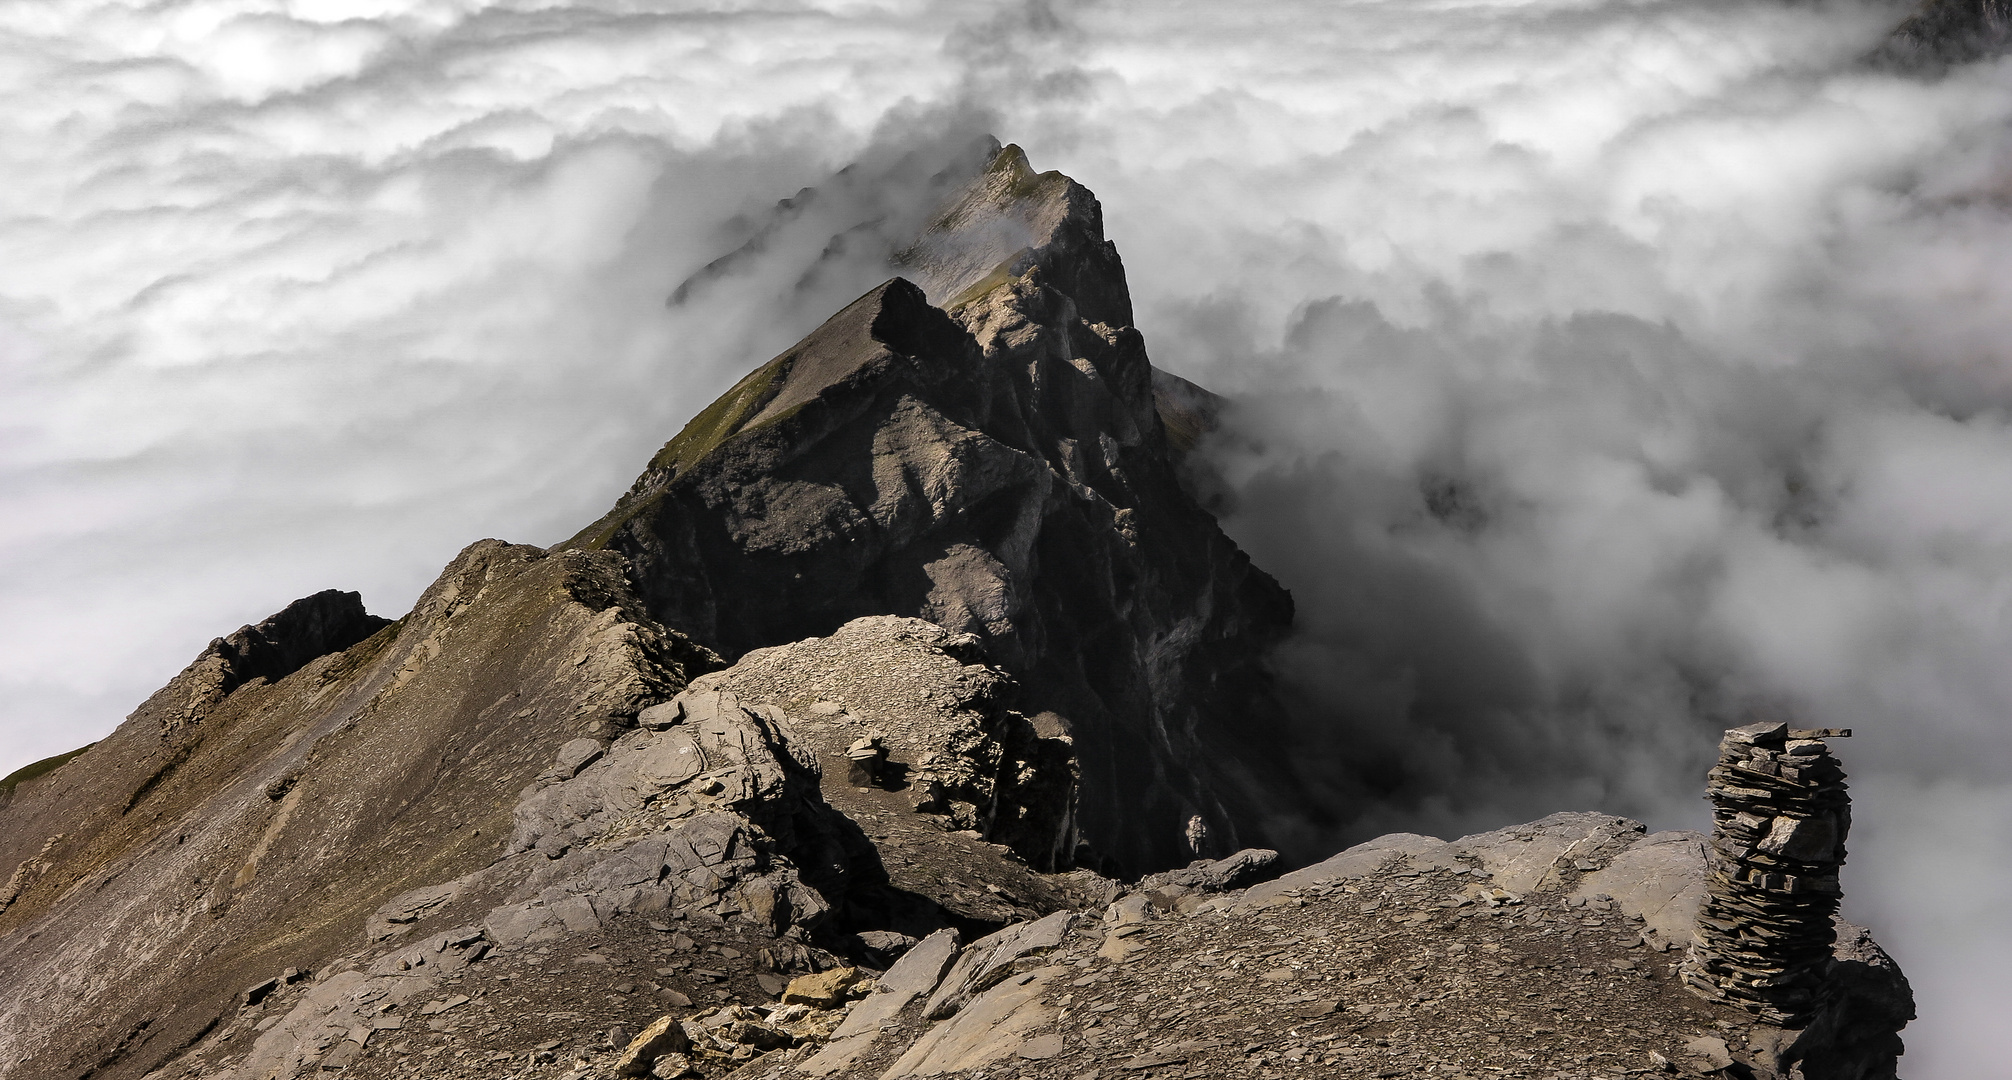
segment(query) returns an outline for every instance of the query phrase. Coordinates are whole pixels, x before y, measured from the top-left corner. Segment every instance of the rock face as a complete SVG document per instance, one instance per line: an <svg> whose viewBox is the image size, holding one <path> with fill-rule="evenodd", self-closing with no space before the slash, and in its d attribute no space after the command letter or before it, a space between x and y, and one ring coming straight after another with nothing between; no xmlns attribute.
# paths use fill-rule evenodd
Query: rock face
<svg viewBox="0 0 2012 1080"><path fill-rule="evenodd" d="M0 1077L141 1076L235 1013L243 989L288 968L315 968L354 942L380 904L419 885L448 881L490 863L511 827L516 793L548 767L557 746L579 736L605 737L641 706L666 697L718 659L649 621L612 555L562 554L486 541L467 548L395 627L363 616L353 594L322 593L212 647L101 743L15 792L0 832L0 864L28 864L0 921ZM307 657L374 625L382 628L345 650ZM431 902L423 897L398 918L409 922Z"/></svg>
<svg viewBox="0 0 2012 1080"><path fill-rule="evenodd" d="M897 792L909 808L1008 848L1039 871L1064 868L1075 845L1076 764L1071 740L1056 726L1004 708L1018 689L1008 674L988 663L980 640L918 619L874 615L848 623L832 635L748 653L732 669L700 678L693 686L777 703L795 718L797 737L817 753L829 778L846 780L846 788ZM878 778L869 783L853 779L850 767L863 743L873 747ZM826 799L845 804L847 790L828 783Z"/></svg>
<svg viewBox="0 0 2012 1080"><path fill-rule="evenodd" d="M1181 486L1117 252L1102 236L1100 208L1092 194L1059 173L1034 174L1017 147L1005 147L901 257L909 274L872 290L791 349L744 379L667 444L617 507L570 544L626 554L638 589L658 619L729 656L824 634L866 614L911 615L975 637L1019 683L1023 713L1051 715L1073 742L1082 779L1075 822L1092 861L1131 873L1226 853L1263 838L1260 824L1270 812L1301 811L1259 659L1290 623L1290 598L1242 554ZM1197 435L1199 392L1183 394L1182 437Z"/></svg>
<svg viewBox="0 0 2012 1080"><path fill-rule="evenodd" d="M1902 67L1932 69L1979 60L2004 52L2012 43L2012 4L2005 0L1923 0L1880 48L1875 59Z"/></svg>
<svg viewBox="0 0 2012 1080"><path fill-rule="evenodd" d="M226 637L216 639L193 663L140 707L169 733L185 725L200 722L217 704L241 686L254 680L278 681L318 657L344 650L390 624L388 620L367 614L357 593L328 590L295 601L255 626L246 626Z"/></svg>

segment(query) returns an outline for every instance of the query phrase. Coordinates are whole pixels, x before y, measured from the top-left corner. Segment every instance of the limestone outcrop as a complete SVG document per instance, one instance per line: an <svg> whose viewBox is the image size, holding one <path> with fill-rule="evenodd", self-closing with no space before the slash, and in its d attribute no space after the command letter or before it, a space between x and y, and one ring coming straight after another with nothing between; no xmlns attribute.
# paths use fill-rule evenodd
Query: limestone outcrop
<svg viewBox="0 0 2012 1080"><path fill-rule="evenodd" d="M154 717L166 734L199 721L229 695L252 680L277 681L317 658L344 650L390 624L388 620L366 613L358 593L327 590L298 600L254 626L248 625L225 637L215 639L185 670L142 705L140 710Z"/></svg>
<svg viewBox="0 0 2012 1080"><path fill-rule="evenodd" d="M1007 147L936 215L932 227L900 256L902 276L876 288L730 390L667 444L613 511L563 546L621 551L656 619L730 656L830 633L862 615L910 615L974 637L1019 684L1018 711L1048 716L1071 741L1080 773L1076 826L1086 860L1132 875L1265 842L1262 822L1310 810L1296 788L1285 727L1269 699L1261 657L1290 624L1290 597L1241 553L1182 485L1158 401L1181 408L1177 435L1191 442L1208 423L1205 392L1155 375L1132 317L1122 263L1102 234L1100 206L1090 192L1058 173L1035 174L1017 147Z"/></svg>

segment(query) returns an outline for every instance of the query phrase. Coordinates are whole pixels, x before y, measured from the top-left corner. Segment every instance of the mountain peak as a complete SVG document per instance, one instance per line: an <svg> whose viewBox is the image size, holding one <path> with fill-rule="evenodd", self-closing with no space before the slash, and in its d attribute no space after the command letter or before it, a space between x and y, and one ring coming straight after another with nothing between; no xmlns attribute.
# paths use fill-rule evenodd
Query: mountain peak
<svg viewBox="0 0 2012 1080"><path fill-rule="evenodd" d="M905 275L876 287L737 384L670 441L614 509L570 543L626 554L637 589L659 621L731 657L833 632L861 616L916 617L973 637L1021 683L1019 708L1071 737L1081 770L1080 811L1054 818L1067 835L1028 838L1029 861L1062 866L1078 858L1134 873L1228 852L1287 810L1296 786L1278 737L1249 739L1207 718L1247 713L1268 695L1260 655L1290 624L1290 597L1252 564L1181 485L1156 377L1132 318L1122 259L1104 234L1094 194L1060 172L1036 173L1019 147L1009 145L943 200L895 261ZM1182 413L1181 433L1191 439L1196 418Z"/></svg>
<svg viewBox="0 0 2012 1080"><path fill-rule="evenodd" d="M1132 325L1133 314L1123 267L1114 245L1104 239L1101 205L1089 190L1059 171L1035 172L1019 145L1006 144L989 164L936 212L920 238L895 256L896 264L913 273L932 302L951 310L980 297L992 289L1039 267L1050 284L1074 300L1083 319L1118 327Z"/></svg>
<svg viewBox="0 0 2012 1080"><path fill-rule="evenodd" d="M1819 731L1730 732L1713 778L1714 834L1660 833L1606 814L1570 813L1453 841L1395 833L1331 855L1262 661L1291 622L1291 598L1245 556L1179 482L1175 459L1214 423L1214 396L1151 369L1094 196L1064 175L1034 173L1017 147L991 148L990 167L957 172L906 266L737 384L667 444L619 506L568 547L471 544L396 624L367 616L356 593L320 592L213 645L100 744L0 781L0 1021L0 1078L263 1080L528 1077L855 1080L942 1075L1340 1075L1585 1075L1588 1062L1780 1080L1889 1080L1913 1003L1900 971L1863 930L1833 921L1850 808Z"/></svg>

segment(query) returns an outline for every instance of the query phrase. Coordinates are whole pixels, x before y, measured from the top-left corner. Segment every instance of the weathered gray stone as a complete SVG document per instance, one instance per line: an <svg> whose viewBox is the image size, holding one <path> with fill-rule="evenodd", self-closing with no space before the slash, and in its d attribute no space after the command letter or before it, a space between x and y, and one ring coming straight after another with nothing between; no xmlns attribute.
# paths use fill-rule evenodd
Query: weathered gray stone
<svg viewBox="0 0 2012 1080"><path fill-rule="evenodd" d="M1728 1046L1724 1039L1714 1036L1699 1036L1688 1041L1683 1048L1686 1053L1700 1060L1711 1070L1725 1069L1731 1065L1733 1060Z"/></svg>
<svg viewBox="0 0 2012 1080"><path fill-rule="evenodd" d="M1134 892L1124 896L1108 905L1103 916L1104 922L1114 925L1126 925L1146 922L1155 917L1158 911L1148 893Z"/></svg>
<svg viewBox="0 0 2012 1080"><path fill-rule="evenodd" d="M653 705L640 711L637 716L638 725L649 730L659 731L675 726L683 721L684 717L682 702L674 700Z"/></svg>
<svg viewBox="0 0 2012 1080"><path fill-rule="evenodd" d="M552 769L547 773L561 779L569 779L578 774L580 770L603 756L605 746L598 740L582 738L568 741L560 747Z"/></svg>
<svg viewBox="0 0 2012 1080"><path fill-rule="evenodd" d="M240 1003L243 1008L258 1005L280 985L280 981L277 977L259 982L241 992L240 997Z"/></svg>
<svg viewBox="0 0 2012 1080"><path fill-rule="evenodd" d="M1449 847L1446 841L1421 835L1400 833L1382 836L1347 849L1323 861L1249 888L1237 900L1237 909L1250 910L1284 898L1288 892L1327 883L1363 877L1400 857L1441 852Z"/></svg>
<svg viewBox="0 0 2012 1080"><path fill-rule="evenodd" d="M1199 860L1182 869L1153 874L1141 879L1137 888L1148 890L1174 887L1206 892L1219 892L1246 887L1263 879L1278 861L1279 853L1268 849L1245 849L1219 860Z"/></svg>
<svg viewBox="0 0 2012 1080"><path fill-rule="evenodd" d="M866 930L857 935L862 945L885 958L896 958L904 954L916 944L918 939L898 932L881 930Z"/></svg>
<svg viewBox="0 0 2012 1080"><path fill-rule="evenodd" d="M959 933L954 929L946 928L932 933L907 951L879 980L879 992L913 995L929 993L937 987L958 952Z"/></svg>
<svg viewBox="0 0 2012 1080"><path fill-rule="evenodd" d="M1631 846L1647 832L1638 821L1595 813L1568 812L1554 814L1527 824L1461 838L1452 845L1457 854L1474 859L1499 887L1518 895L1564 883L1567 870L1583 873L1597 872L1611 858Z"/></svg>
<svg viewBox="0 0 2012 1080"><path fill-rule="evenodd" d="M1572 895L1582 897L1598 894L1611 896L1624 913L1644 919L1644 936L1659 948L1687 945L1696 918L1706 896L1707 839L1701 834L1686 831L1657 833L1645 837L1608 862L1606 867L1581 879Z"/></svg>
<svg viewBox="0 0 2012 1080"><path fill-rule="evenodd" d="M1015 924L971 943L963 952L926 1004L923 1014L935 1020L955 1014L971 997L1035 962L1040 955L1060 944L1079 914L1065 910L1032 922Z"/></svg>
<svg viewBox="0 0 2012 1080"><path fill-rule="evenodd" d="M1016 1054L1034 1032L1053 1021L1059 1011L1042 1000L1069 968L1043 967L1005 979L976 997L953 1018L934 1027L915 1041L883 1075L883 1080L977 1070Z"/></svg>
<svg viewBox="0 0 2012 1080"><path fill-rule="evenodd" d="M658 1058L674 1054L682 1054L691 1048L691 1042L680 1022L673 1016L665 1015L650 1024L629 1041L615 1062L615 1072L621 1076L639 1076L651 1074Z"/></svg>

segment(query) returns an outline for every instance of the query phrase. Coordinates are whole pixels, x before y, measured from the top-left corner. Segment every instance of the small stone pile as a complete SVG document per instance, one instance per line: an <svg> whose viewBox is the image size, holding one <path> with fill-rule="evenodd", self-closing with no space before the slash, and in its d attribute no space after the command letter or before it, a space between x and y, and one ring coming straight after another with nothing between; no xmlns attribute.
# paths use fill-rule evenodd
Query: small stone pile
<svg viewBox="0 0 2012 1080"><path fill-rule="evenodd" d="M1832 963L1833 917L1841 896L1838 877L1850 818L1844 774L1822 739L1849 736L1849 729L1793 730L1781 723L1759 723L1727 731L1707 788L1715 819L1708 892L1681 975L1687 987L1703 998L1735 1005L1780 1026L1799 1026L1818 1004Z"/></svg>
<svg viewBox="0 0 2012 1080"><path fill-rule="evenodd" d="M875 787L881 784L888 756L884 735L871 734L854 740L847 748L846 755L850 762L848 781L855 787Z"/></svg>

